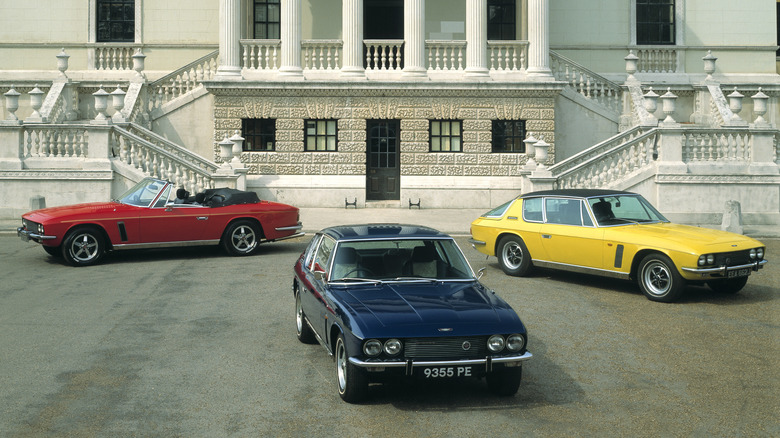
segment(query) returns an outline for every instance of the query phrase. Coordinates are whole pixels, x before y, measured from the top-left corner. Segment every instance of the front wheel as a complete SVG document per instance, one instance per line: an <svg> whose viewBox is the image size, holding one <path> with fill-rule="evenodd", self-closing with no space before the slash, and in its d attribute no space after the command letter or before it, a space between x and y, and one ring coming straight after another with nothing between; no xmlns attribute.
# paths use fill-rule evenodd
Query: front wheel
<svg viewBox="0 0 780 438"><path fill-rule="evenodd" d="M57 247L42 245L42 247L46 253L53 257L60 257L62 256L62 252L60 247Z"/></svg>
<svg viewBox="0 0 780 438"><path fill-rule="evenodd" d="M748 277L740 277L742 278L737 278L721 280L713 280L707 282L708 286L714 291L719 293L730 294L735 294L739 292L746 284L748 280Z"/></svg>
<svg viewBox="0 0 780 438"><path fill-rule="evenodd" d="M530 255L526 246L521 238L513 235L502 237L498 244L496 253L500 267L505 274L516 276L524 276L530 273L532 267Z"/></svg>
<svg viewBox="0 0 780 438"><path fill-rule="evenodd" d="M671 260L666 256L662 254L650 254L641 260L638 270L638 283L641 289L647 298L653 301L666 302L672 302L678 299L686 287L685 281L679 273Z"/></svg>
<svg viewBox="0 0 780 438"><path fill-rule="evenodd" d="M366 397L368 390L368 380L365 371L349 362L349 357L344 340L344 334L339 334L336 344L335 351L335 356L337 376L338 390L340 397L345 401L349 403L357 403L361 401Z"/></svg>
<svg viewBox="0 0 780 438"><path fill-rule="evenodd" d="M306 321L305 315L302 309L301 300L299 291L296 290L295 295L296 317L296 334L300 342L307 344L311 344L316 342L314 334Z"/></svg>
<svg viewBox="0 0 780 438"><path fill-rule="evenodd" d="M99 230L92 227L79 227L69 232L66 236L61 247L62 254L66 262L74 266L88 266L98 263L102 257L105 251L103 238Z"/></svg>
<svg viewBox="0 0 780 438"><path fill-rule="evenodd" d="M230 255L241 256L250 255L256 251L260 242L260 233L256 224L246 220L241 220L232 223L228 226L223 237L223 247Z"/></svg>
<svg viewBox="0 0 780 438"><path fill-rule="evenodd" d="M511 396L517 393L522 379L522 367L509 367L487 373L486 378L487 384L490 391L497 395L504 396Z"/></svg>

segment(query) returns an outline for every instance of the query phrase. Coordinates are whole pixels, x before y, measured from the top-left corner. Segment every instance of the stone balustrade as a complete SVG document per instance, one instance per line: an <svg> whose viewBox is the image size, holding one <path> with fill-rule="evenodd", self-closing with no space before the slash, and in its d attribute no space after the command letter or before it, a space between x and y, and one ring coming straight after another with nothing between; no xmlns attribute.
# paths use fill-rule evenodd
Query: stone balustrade
<svg viewBox="0 0 780 438"><path fill-rule="evenodd" d="M642 73L676 73L678 70L678 52L675 47L665 46L642 46L636 48L636 54L638 58L637 72Z"/></svg>
<svg viewBox="0 0 780 438"><path fill-rule="evenodd" d="M132 70L134 66L133 61L133 56L140 47L140 45L134 44L122 44L112 43L102 44L103 43L94 45L90 58L92 58L91 67L96 70Z"/></svg>
<svg viewBox="0 0 780 438"><path fill-rule="evenodd" d="M240 43L242 55L242 64L244 69L256 71L256 70L267 71L277 70L280 66L281 48L281 40L257 40L241 39Z"/></svg>
<svg viewBox="0 0 780 438"><path fill-rule="evenodd" d="M89 135L87 127L57 124L33 124L21 126L21 159L32 157L56 159L61 158L86 158L88 154Z"/></svg>
<svg viewBox="0 0 780 438"><path fill-rule="evenodd" d="M402 68L402 62L403 54L402 49L404 42L403 40L364 40L366 51L366 71L373 71L389 70L400 71Z"/></svg>
<svg viewBox="0 0 780 438"><path fill-rule="evenodd" d="M528 68L527 61L528 41L488 41L489 67L490 71L524 71Z"/></svg>
<svg viewBox="0 0 780 438"><path fill-rule="evenodd" d="M153 82L148 85L148 93L149 99L147 111L152 111L160 108L167 103L202 86L202 82L213 78L217 71L217 63L218 51L214 51L171 73Z"/></svg>
<svg viewBox="0 0 780 438"><path fill-rule="evenodd" d="M588 99L594 100L605 107L619 114L622 109L622 90L619 85L558 54L551 52L550 56L552 73L556 80L565 82L578 93Z"/></svg>
<svg viewBox="0 0 780 438"><path fill-rule="evenodd" d="M433 40L427 40L426 43L428 66L428 71L462 71L465 67L466 41L459 41L449 40L445 41Z"/></svg>
<svg viewBox="0 0 780 438"><path fill-rule="evenodd" d="M302 66L304 70L337 70L341 68L341 50L342 44L341 40L304 40L301 44L303 61Z"/></svg>

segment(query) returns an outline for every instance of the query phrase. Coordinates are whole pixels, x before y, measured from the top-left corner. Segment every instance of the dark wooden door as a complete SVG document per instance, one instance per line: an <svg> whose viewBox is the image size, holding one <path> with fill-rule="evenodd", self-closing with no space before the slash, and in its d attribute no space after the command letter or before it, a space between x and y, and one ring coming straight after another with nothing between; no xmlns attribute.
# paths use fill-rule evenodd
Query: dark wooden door
<svg viewBox="0 0 780 438"><path fill-rule="evenodd" d="M400 120L367 120L367 157L366 174L367 178L366 189L366 200L400 200Z"/></svg>

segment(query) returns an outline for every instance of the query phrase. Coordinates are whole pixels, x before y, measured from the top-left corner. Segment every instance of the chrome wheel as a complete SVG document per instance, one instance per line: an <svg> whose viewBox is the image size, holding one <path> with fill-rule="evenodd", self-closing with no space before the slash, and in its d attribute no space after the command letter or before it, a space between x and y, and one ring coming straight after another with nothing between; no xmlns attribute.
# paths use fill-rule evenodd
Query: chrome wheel
<svg viewBox="0 0 780 438"><path fill-rule="evenodd" d="M347 370L348 360L345 347L341 338L338 339L336 346L336 359L337 373L339 392L342 396L345 394L347 386Z"/></svg>
<svg viewBox="0 0 780 438"><path fill-rule="evenodd" d="M226 251L231 254L237 256L248 255L254 252L259 245L261 237L259 230L256 224L246 220L240 220L229 225L223 238L223 244Z"/></svg>
<svg viewBox="0 0 780 438"><path fill-rule="evenodd" d="M504 245L502 252L502 257L504 265L513 270L519 268L523 260L524 254L522 249L517 242L511 241Z"/></svg>
<svg viewBox="0 0 780 438"><path fill-rule="evenodd" d="M647 298L654 301L670 302L676 300L684 290L686 286L685 281L677 271L672 261L666 256L662 254L649 254L639 264L638 284Z"/></svg>
<svg viewBox="0 0 780 438"><path fill-rule="evenodd" d="M531 259L530 255L523 241L519 236L511 235L506 235L500 239L496 249L496 254L502 271L506 274L514 276L523 276L529 274L532 268Z"/></svg>
<svg viewBox="0 0 780 438"><path fill-rule="evenodd" d="M643 274L643 281L647 288L649 293L660 296L665 295L670 289L672 282L670 273L668 267L662 263L656 261L646 264Z"/></svg>
<svg viewBox="0 0 780 438"><path fill-rule="evenodd" d="M97 263L102 256L104 251L102 238L98 230L91 228L83 227L72 230L66 237L62 246L62 254L68 263L75 266L84 266Z"/></svg>

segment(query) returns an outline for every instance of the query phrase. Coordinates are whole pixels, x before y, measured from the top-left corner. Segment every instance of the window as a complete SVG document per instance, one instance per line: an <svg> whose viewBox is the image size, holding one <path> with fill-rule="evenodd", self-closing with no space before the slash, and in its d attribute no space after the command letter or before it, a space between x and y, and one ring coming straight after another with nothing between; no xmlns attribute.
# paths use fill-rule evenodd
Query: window
<svg viewBox="0 0 780 438"><path fill-rule="evenodd" d="M530 198L523 200L523 219L527 222L542 222L543 220L542 204L543 198Z"/></svg>
<svg viewBox="0 0 780 438"><path fill-rule="evenodd" d="M242 119L242 135L245 139L243 146L243 150L248 151L275 151L275 119Z"/></svg>
<svg viewBox="0 0 780 438"><path fill-rule="evenodd" d="M644 45L671 45L676 43L675 38L675 0L636 0L636 8L637 44Z"/></svg>
<svg viewBox="0 0 780 438"><path fill-rule="evenodd" d="M438 121L430 121L430 151L435 152L462 152L462 121L456 120L446 120Z"/></svg>
<svg viewBox="0 0 780 438"><path fill-rule="evenodd" d="M131 43L135 41L135 0L97 0L97 42L129 42Z"/></svg>
<svg viewBox="0 0 780 438"><path fill-rule="evenodd" d="M280 39L280 0L269 0L265 1L259 0L254 0L254 39Z"/></svg>
<svg viewBox="0 0 780 438"><path fill-rule="evenodd" d="M488 23L487 36L488 40L516 40L516 0L488 0Z"/></svg>
<svg viewBox="0 0 780 438"><path fill-rule="evenodd" d="M305 120L305 151L337 151L337 120Z"/></svg>
<svg viewBox="0 0 780 438"><path fill-rule="evenodd" d="M526 136L526 132L525 128L526 124L526 120L505 121L507 120L494 120L492 123L492 153L525 153L525 144L523 141Z"/></svg>
<svg viewBox="0 0 780 438"><path fill-rule="evenodd" d="M582 201L577 199L561 198L545 198L545 209L546 223L553 224L577 225L582 226Z"/></svg>

